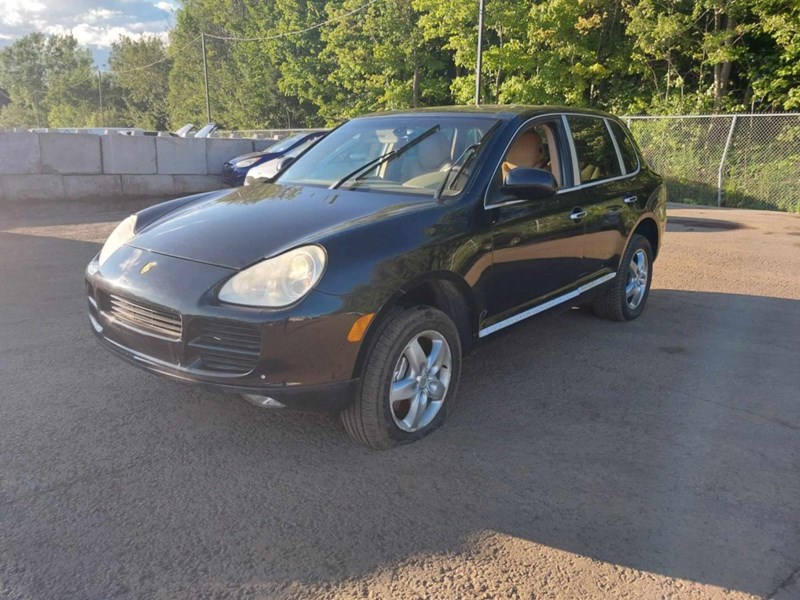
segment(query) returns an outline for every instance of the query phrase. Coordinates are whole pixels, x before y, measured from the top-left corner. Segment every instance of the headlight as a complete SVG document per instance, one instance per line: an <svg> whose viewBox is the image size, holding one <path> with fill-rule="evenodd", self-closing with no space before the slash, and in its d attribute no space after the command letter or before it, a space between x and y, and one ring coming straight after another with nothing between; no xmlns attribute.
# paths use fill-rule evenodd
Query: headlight
<svg viewBox="0 0 800 600"><path fill-rule="evenodd" d="M270 163L268 162L249 169L244 185L247 186L266 181L275 175L275 169L271 167Z"/></svg>
<svg viewBox="0 0 800 600"><path fill-rule="evenodd" d="M248 167L252 165L260 159L260 157L256 157L252 158L248 158L234 163L234 168L244 168Z"/></svg>
<svg viewBox="0 0 800 600"><path fill-rule="evenodd" d="M134 231L137 219L136 215L131 215L118 224L105 243L99 255L98 261L101 266L109 256L135 236Z"/></svg>
<svg viewBox="0 0 800 600"><path fill-rule="evenodd" d="M237 274L225 284L219 294L219 299L224 302L241 305L277 308L291 305L306 295L321 278L326 264L326 253L321 246L306 246L295 249L273 258L265 260Z"/></svg>

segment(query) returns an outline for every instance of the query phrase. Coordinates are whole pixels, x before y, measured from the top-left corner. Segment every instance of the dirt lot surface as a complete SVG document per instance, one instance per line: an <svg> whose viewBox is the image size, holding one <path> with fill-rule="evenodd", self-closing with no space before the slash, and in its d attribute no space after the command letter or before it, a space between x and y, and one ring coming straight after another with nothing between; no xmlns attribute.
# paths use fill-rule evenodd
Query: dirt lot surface
<svg viewBox="0 0 800 600"><path fill-rule="evenodd" d="M380 454L351 444L334 418L259 409L240 401L167 382L129 366L102 350L92 337L86 315L82 270L124 211L39 208L0 214L0 597L17 599L390 598L800 598L800 215L674 207L648 307L640 320L627 324L604 322L578 309L527 322L488 339L466 362L459 407L447 426L420 443Z"/></svg>

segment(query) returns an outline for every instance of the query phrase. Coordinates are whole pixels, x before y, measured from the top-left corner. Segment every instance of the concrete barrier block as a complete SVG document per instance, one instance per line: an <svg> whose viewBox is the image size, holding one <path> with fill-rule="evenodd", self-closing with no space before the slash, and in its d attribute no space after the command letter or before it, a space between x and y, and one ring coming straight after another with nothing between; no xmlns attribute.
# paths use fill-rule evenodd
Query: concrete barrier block
<svg viewBox="0 0 800 600"><path fill-rule="evenodd" d="M43 133L38 135L41 155L41 173L72 174L102 174L101 147L100 136L93 134L52 133Z"/></svg>
<svg viewBox="0 0 800 600"><path fill-rule="evenodd" d="M0 175L0 199L15 202L22 201L55 200L62 200L64 196L63 176L50 174L40 175Z"/></svg>
<svg viewBox="0 0 800 600"><path fill-rule="evenodd" d="M156 138L157 169L159 174L192 174L205 175L207 171L206 160L206 140L201 138L166 138Z"/></svg>
<svg viewBox="0 0 800 600"><path fill-rule="evenodd" d="M276 140L260 139L253 140L254 151L260 151L270 147L276 143Z"/></svg>
<svg viewBox="0 0 800 600"><path fill-rule="evenodd" d="M220 189L223 187L220 175L175 175L174 179L175 195L187 195Z"/></svg>
<svg viewBox="0 0 800 600"><path fill-rule="evenodd" d="M173 175L157 175L121 175L122 194L128 196L176 196L181 194L175 191L175 184Z"/></svg>
<svg viewBox="0 0 800 600"><path fill-rule="evenodd" d="M227 161L242 154L253 152L253 140L239 139L223 139L207 138L206 143L207 174L212 175L216 175L221 173L222 165Z"/></svg>
<svg viewBox="0 0 800 600"><path fill-rule="evenodd" d="M74 200L94 199L103 200L111 200L122 193L122 184L120 175L66 175L64 178L64 195L67 199Z"/></svg>
<svg viewBox="0 0 800 600"><path fill-rule="evenodd" d="M157 173L156 150L156 138L149 136L128 136L117 134L101 135L103 173L109 174L153 174Z"/></svg>
<svg viewBox="0 0 800 600"><path fill-rule="evenodd" d="M6 132L0 134L0 174L34 174L40 172L41 159L38 134L30 133L16 133Z"/></svg>

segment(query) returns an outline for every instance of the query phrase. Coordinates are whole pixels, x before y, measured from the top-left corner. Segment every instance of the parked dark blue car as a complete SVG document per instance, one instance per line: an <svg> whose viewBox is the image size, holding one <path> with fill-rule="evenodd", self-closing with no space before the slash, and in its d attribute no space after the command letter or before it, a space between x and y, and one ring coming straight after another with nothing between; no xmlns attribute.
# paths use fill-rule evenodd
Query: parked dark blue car
<svg viewBox="0 0 800 600"><path fill-rule="evenodd" d="M242 186L250 169L267 161L279 158L296 147L311 139L315 141L325 135L326 131L316 131L295 134L281 140L261 151L244 154L236 157L223 164L222 174L223 184L230 186Z"/></svg>

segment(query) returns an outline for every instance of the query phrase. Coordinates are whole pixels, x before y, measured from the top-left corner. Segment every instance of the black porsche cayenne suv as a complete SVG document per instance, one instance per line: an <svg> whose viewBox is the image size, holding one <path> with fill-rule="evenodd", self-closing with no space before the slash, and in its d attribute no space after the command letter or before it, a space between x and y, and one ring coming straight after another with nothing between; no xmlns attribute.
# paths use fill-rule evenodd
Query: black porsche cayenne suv
<svg viewBox="0 0 800 600"><path fill-rule="evenodd" d="M665 233L666 192L661 178L648 168L629 132L619 120L607 114L561 107L499 107L429 109L372 115L347 121L288 165L269 183L187 197L150 207L122 221L86 270L89 313L94 332L105 347L150 372L240 395L259 405L340 411L344 426L353 439L378 449L418 439L440 426L455 403L463 355L477 340L552 307L589 303L598 316L619 321L635 319L645 307L656 257Z"/></svg>

